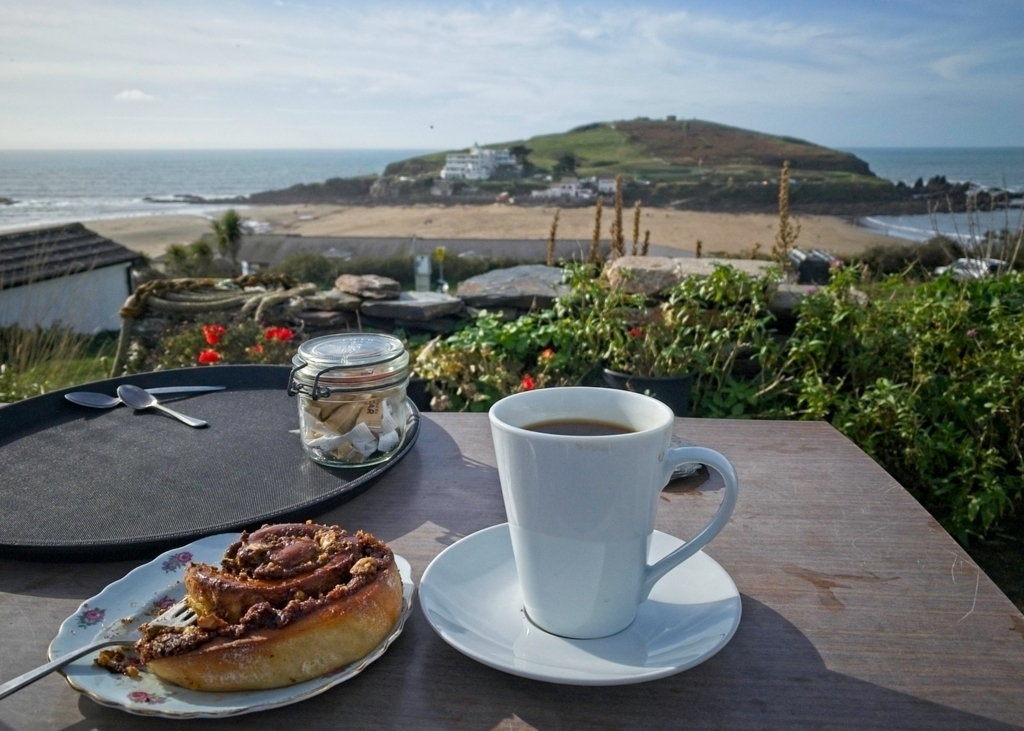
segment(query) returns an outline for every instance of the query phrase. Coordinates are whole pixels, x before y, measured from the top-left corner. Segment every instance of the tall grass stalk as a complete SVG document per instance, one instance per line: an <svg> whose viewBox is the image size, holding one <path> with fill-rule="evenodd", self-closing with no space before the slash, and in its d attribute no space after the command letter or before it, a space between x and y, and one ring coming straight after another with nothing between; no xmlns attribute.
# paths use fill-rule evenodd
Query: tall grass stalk
<svg viewBox="0 0 1024 731"><path fill-rule="evenodd" d="M623 179L621 175L616 175L615 182L614 209L614 220L611 229L611 242L612 258L617 258L623 256L625 252L624 244L623 225Z"/></svg>
<svg viewBox="0 0 1024 731"><path fill-rule="evenodd" d="M99 379L105 376L107 354L92 352L93 337L74 333L71 328L55 325L46 328L38 327L30 329L13 326L0 328L0 402L9 402L37 395L79 383Z"/></svg>
<svg viewBox="0 0 1024 731"><path fill-rule="evenodd" d="M633 233L631 254L635 257L638 253L641 212L641 202L637 200L634 207Z"/></svg>
<svg viewBox="0 0 1024 731"><path fill-rule="evenodd" d="M603 198L598 196L595 206L595 222L590 250L588 258L588 262L594 264L599 264L601 261L600 242L601 230L601 222L603 203Z"/></svg>
<svg viewBox="0 0 1024 731"><path fill-rule="evenodd" d="M780 176L779 187L779 228L776 235L776 240L772 250L772 259L784 265L788 262L788 254L795 244L800 232L800 220L790 217L789 206L790 163L787 159L783 164Z"/></svg>
<svg viewBox="0 0 1024 731"><path fill-rule="evenodd" d="M548 267L553 267L555 264L555 248L557 231L560 214L560 209L556 209L552 222L549 233L546 262Z"/></svg>

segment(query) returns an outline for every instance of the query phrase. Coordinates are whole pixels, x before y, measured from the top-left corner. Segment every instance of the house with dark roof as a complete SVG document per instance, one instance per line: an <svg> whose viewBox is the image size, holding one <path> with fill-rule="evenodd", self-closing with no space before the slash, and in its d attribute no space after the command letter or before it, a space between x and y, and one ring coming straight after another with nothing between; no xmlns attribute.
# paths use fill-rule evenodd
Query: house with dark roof
<svg viewBox="0 0 1024 731"><path fill-rule="evenodd" d="M141 255L91 231L79 223L49 228L24 231L0 235L0 325L30 327L63 324L80 333L95 333L105 330L117 330L120 326L119 309L132 291L130 268L143 260Z"/></svg>

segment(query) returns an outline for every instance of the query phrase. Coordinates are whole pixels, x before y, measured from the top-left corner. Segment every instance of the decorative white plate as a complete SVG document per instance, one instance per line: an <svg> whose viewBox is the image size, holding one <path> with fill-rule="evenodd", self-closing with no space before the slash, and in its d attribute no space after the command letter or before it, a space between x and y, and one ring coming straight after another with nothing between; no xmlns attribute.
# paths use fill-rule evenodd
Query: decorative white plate
<svg viewBox="0 0 1024 731"><path fill-rule="evenodd" d="M98 652L75 661L61 670L71 687L100 704L140 715L180 718L202 718L238 715L287 705L307 699L355 676L380 657L400 634L411 611L414 589L410 564L403 558L395 556L403 584L403 608L398 621L387 637L372 651L360 660L325 676L287 687L260 691L232 692L196 692L166 682L144 670L136 680L95 666L93 662ZM165 553L106 587L101 593L83 603L77 612L64 621L48 652L50 660L98 639L124 636L133 642L138 636L137 627L185 595L183 578L185 566L192 560L218 565L227 547L239 537L237 533L211 536Z"/></svg>
<svg viewBox="0 0 1024 731"><path fill-rule="evenodd" d="M701 551L663 577L640 608L632 625L610 637L587 640L568 639L544 632L527 620L522 603L507 523L478 531L447 548L433 560L422 577L419 588L420 602L427 620L444 640L466 655L493 668L531 679L574 685L613 685L635 683L661 678L691 668L716 654L733 636L740 622L741 604L738 591L727 571ZM649 558L657 561L684 542L655 530Z"/></svg>

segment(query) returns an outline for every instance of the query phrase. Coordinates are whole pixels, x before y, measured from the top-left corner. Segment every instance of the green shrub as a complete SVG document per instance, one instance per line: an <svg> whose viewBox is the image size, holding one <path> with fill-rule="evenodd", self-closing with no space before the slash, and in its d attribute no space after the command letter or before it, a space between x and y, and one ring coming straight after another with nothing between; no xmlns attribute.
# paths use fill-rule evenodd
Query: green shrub
<svg viewBox="0 0 1024 731"><path fill-rule="evenodd" d="M187 245L175 244L168 246L166 253L165 272L169 278L221 277L225 278L235 276L235 267L230 260L215 257L212 245L206 241L201 239Z"/></svg>
<svg viewBox="0 0 1024 731"><path fill-rule="evenodd" d="M924 243L898 243L873 246L860 255L849 259L848 263L865 267L870 278L880 279L890 275L905 273L915 279L929 279L936 267L946 266L964 255L962 248L956 241L943 236L937 236Z"/></svg>
<svg viewBox="0 0 1024 731"><path fill-rule="evenodd" d="M869 454L913 494L959 541L984 534L1021 504L1024 493L1021 456L1024 438L1024 277L1017 272L1000 278L960 283L947 276L910 288L902 278L889 281L890 296L863 307L849 294L856 275L852 270L840 274L831 285L804 301L783 369L788 382L787 404L773 415L827 420Z"/></svg>
<svg viewBox="0 0 1024 731"><path fill-rule="evenodd" d="M311 282L317 284L321 288L328 289L332 288L338 275L337 261L320 255L307 253L298 253L290 256L278 264L271 267L269 271L290 275L300 282Z"/></svg>
<svg viewBox="0 0 1024 731"><path fill-rule="evenodd" d="M697 416L827 420L893 474L959 541L984 535L1024 503L1022 460L1024 431L1024 275L1015 272L1001 278L959 283L946 276L918 285L903 275L890 278L867 306L853 290L860 270L850 267L840 271L831 284L803 301L794 333L787 340L772 330L769 283L722 267L708 278L688 278L659 301L612 291L595 279L591 267L572 268L572 291L549 309L508 323L486 314L458 334L432 342L420 352L414 369L431 382L439 408L482 411L507 394L534 387L597 384L602 362L626 363L635 347L667 363L687 349L698 376L693 409ZM629 331L649 325L652 317L670 319L673 328L653 328L660 339L640 342Z"/></svg>
<svg viewBox="0 0 1024 731"><path fill-rule="evenodd" d="M553 308L506 322L487 312L470 326L445 339L432 342L417 356L416 374L433 382L435 395L446 409L483 411L504 395L526 388L563 385L599 385L602 364L648 375L675 375L696 371L698 390L718 391L733 375L739 359L778 361L778 349L768 330L770 286L767 279L756 279L729 267L720 267L708 278L689 278L659 299L610 289L596 278L593 266L570 267L571 293L557 300ZM696 407L714 415L744 415L747 403L713 404L710 400ZM760 391L770 370L757 366L753 377Z"/></svg>

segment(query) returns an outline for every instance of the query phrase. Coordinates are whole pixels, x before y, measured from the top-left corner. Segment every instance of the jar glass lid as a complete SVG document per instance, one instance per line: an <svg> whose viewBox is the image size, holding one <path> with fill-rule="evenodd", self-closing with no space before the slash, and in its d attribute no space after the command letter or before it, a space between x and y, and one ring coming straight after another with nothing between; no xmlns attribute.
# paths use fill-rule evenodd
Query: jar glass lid
<svg viewBox="0 0 1024 731"><path fill-rule="evenodd" d="M375 333L343 333L313 338L301 344L292 360L293 366L289 381L289 393L308 392L318 399L335 390L357 390L397 385L408 377L409 356L401 340L391 335Z"/></svg>
<svg viewBox="0 0 1024 731"><path fill-rule="evenodd" d="M306 364L313 370L320 370L325 368L366 366L384 363L400 357L406 353L402 342L394 336L376 333L343 333L314 338L300 344L295 359Z"/></svg>

